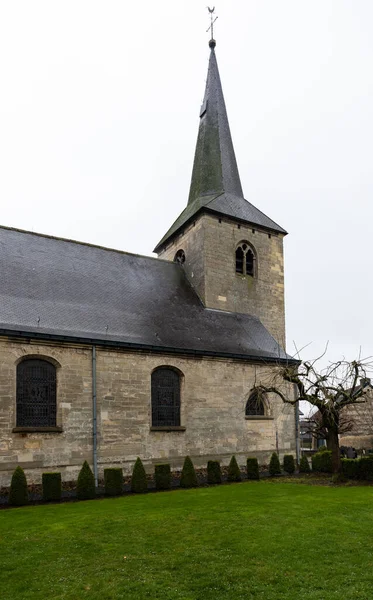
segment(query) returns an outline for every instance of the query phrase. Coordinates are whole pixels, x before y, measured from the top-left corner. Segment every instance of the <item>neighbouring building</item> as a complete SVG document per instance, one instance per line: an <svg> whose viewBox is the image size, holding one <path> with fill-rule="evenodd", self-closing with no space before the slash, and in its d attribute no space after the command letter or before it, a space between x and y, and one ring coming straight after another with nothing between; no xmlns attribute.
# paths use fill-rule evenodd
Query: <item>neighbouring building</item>
<svg viewBox="0 0 373 600"><path fill-rule="evenodd" d="M85 458L100 476L105 466L121 466L128 471L139 455L148 469L156 462L169 461L173 468L180 468L186 455L190 455L197 466L204 466L209 458L218 458L226 465L233 453L242 465L250 454L267 463L272 452L295 453L295 408L270 395L259 398L253 392L254 384L270 382L275 366L292 360L285 352L283 241L285 230L243 198L215 54L215 41L211 39L209 66L187 206L154 249L158 257L141 256L55 237L4 227L0 229L0 485L7 485L15 466L22 465L30 481L40 482L42 471L60 470L65 480L74 479ZM292 396L293 388L284 383L285 392Z"/></svg>

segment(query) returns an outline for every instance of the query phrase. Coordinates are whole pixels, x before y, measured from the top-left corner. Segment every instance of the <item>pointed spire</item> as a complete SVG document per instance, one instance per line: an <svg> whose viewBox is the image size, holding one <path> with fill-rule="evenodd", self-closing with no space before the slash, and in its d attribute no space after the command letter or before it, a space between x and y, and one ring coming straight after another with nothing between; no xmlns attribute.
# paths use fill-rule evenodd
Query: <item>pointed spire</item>
<svg viewBox="0 0 373 600"><path fill-rule="evenodd" d="M202 196L213 195L224 193L231 193L236 196L243 197L242 189L232 141L220 78L215 52L216 43L214 39L210 39L209 44L211 50L204 98L200 114L200 122L188 203L189 205Z"/></svg>
<svg viewBox="0 0 373 600"><path fill-rule="evenodd" d="M189 195L188 204L155 248L154 252L159 253L164 246L201 212L212 213L219 216L226 216L241 223L247 223L267 230L286 234L285 230L259 210L244 198L232 141L219 73L215 53L216 41L211 37L209 44L211 50L210 55L205 94L200 113L200 121Z"/></svg>

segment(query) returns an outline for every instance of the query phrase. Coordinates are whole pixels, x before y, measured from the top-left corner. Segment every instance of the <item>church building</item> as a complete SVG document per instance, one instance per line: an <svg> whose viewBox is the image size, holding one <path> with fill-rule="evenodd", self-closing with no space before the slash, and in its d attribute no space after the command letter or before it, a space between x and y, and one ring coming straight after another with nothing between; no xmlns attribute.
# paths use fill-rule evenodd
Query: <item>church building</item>
<svg viewBox="0 0 373 600"><path fill-rule="evenodd" d="M285 353L283 239L287 232L244 198L232 141L215 52L215 41L211 38L209 65L204 99L199 116L199 128L188 201L186 207L155 247L156 257L142 256L84 243L0 226L0 486L8 485L17 464L24 468L29 482L40 483L43 471L61 471L64 481L75 480L84 460L90 462L97 480L107 466L119 466L129 473L138 455L149 472L158 462L169 462L174 470L180 468L188 454L197 467L204 467L209 459L219 459L224 466L234 453L240 465L250 456L257 456L260 463L268 463L272 451L295 454L296 424L294 407L271 395L259 397L252 389L260 383L268 385L277 366L294 361ZM293 399L293 388L284 382L284 392Z"/></svg>

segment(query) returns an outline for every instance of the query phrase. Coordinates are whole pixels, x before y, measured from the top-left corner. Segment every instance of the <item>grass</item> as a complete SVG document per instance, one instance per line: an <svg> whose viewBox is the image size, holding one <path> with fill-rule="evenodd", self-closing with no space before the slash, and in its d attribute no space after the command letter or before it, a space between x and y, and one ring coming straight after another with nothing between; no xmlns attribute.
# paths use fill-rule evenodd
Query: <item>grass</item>
<svg viewBox="0 0 373 600"><path fill-rule="evenodd" d="M372 574L373 487L323 487L286 483L246 482L238 484L84 502L19 508L0 511L0 594L2 600L84 600L152 599L215 600L221 599L310 600L366 600L372 597Z"/></svg>

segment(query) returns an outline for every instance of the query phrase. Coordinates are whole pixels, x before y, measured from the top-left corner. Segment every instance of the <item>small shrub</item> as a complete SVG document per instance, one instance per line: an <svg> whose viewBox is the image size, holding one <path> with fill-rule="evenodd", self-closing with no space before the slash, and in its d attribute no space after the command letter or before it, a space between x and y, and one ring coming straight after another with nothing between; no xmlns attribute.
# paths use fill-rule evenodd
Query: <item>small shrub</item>
<svg viewBox="0 0 373 600"><path fill-rule="evenodd" d="M50 501L60 501L61 499L62 488L61 479L61 473L57 472L50 473L43 473L42 478L43 500L47 502Z"/></svg>
<svg viewBox="0 0 373 600"><path fill-rule="evenodd" d="M283 466L284 471L289 474L293 474L295 471L295 463L293 455L284 455L284 459Z"/></svg>
<svg viewBox="0 0 373 600"><path fill-rule="evenodd" d="M82 468L78 476L77 485L77 498L80 500L92 499L95 498L96 493L94 476L92 471L87 461L84 461Z"/></svg>
<svg viewBox="0 0 373 600"><path fill-rule="evenodd" d="M227 478L229 482L240 482L241 480L241 472L236 459L234 455L232 457L229 464L228 470L228 474Z"/></svg>
<svg viewBox="0 0 373 600"><path fill-rule="evenodd" d="M328 450L327 446L325 445L323 445L319 447L317 451L319 453L327 452Z"/></svg>
<svg viewBox="0 0 373 600"><path fill-rule="evenodd" d="M209 484L220 484L222 480L220 463L217 461L210 460L209 462L208 460L207 471L207 479Z"/></svg>
<svg viewBox="0 0 373 600"><path fill-rule="evenodd" d="M309 462L306 456L302 456L300 462L299 472L302 473L310 473L310 471L311 471Z"/></svg>
<svg viewBox="0 0 373 600"><path fill-rule="evenodd" d="M256 457L250 457L248 458L247 459L247 475L248 479L253 480L259 480L259 468L258 461Z"/></svg>
<svg viewBox="0 0 373 600"><path fill-rule="evenodd" d="M328 473L332 473L333 469L332 468L332 452L327 450L323 450L322 452L318 452L312 456L312 470L318 472Z"/></svg>
<svg viewBox="0 0 373 600"><path fill-rule="evenodd" d="M269 470L270 475L272 476L276 475L281 474L281 471L279 458L276 452L274 452L271 457L270 461Z"/></svg>
<svg viewBox="0 0 373 600"><path fill-rule="evenodd" d="M123 472L121 468L105 468L104 471L104 476L105 494L110 496L114 496L119 495L123 493Z"/></svg>
<svg viewBox="0 0 373 600"><path fill-rule="evenodd" d="M131 481L131 491L134 493L145 493L148 488L146 475L144 467L142 462L140 458L137 458L133 470Z"/></svg>
<svg viewBox="0 0 373 600"><path fill-rule="evenodd" d="M355 460L359 463L359 467L358 474L359 479L372 480L373 480L373 456L364 456L359 459L352 459L350 460Z"/></svg>
<svg viewBox="0 0 373 600"><path fill-rule="evenodd" d="M161 490L165 490L170 489L171 485L171 473L170 464L156 464L155 467L155 479L156 489Z"/></svg>
<svg viewBox="0 0 373 600"><path fill-rule="evenodd" d="M28 503L28 493L27 482L25 474L23 470L20 466L17 466L12 476L9 497L9 504L15 506L20 506L24 505Z"/></svg>
<svg viewBox="0 0 373 600"><path fill-rule="evenodd" d="M187 456L184 461L183 469L181 474L180 485L183 488L188 488L197 487L198 483L196 474L193 463L189 456Z"/></svg>

